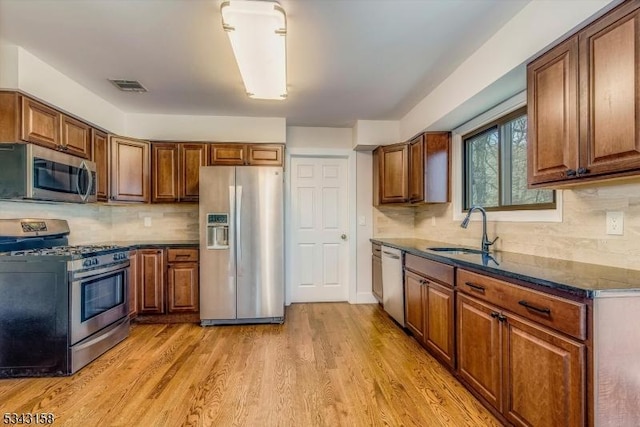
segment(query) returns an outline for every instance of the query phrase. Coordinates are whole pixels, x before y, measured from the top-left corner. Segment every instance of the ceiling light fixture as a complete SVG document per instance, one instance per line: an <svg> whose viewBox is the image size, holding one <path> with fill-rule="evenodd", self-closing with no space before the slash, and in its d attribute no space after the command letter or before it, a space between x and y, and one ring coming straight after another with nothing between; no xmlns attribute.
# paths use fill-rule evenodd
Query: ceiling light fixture
<svg viewBox="0 0 640 427"><path fill-rule="evenodd" d="M270 1L242 0L231 0L223 3L221 9L223 29L227 32L247 93L251 98L262 99L283 99L287 97L286 76L286 16L284 10L278 3Z"/></svg>

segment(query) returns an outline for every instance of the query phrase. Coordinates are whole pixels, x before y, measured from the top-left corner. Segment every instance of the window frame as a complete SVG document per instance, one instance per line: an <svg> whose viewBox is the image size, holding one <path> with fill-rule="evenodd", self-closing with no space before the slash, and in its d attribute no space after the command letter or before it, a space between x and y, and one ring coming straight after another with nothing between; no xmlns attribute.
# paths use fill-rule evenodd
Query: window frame
<svg viewBox="0 0 640 427"><path fill-rule="evenodd" d="M555 210L557 207L557 195L555 190L552 190L552 201L543 203L533 204L503 204L504 200L511 198L511 194L506 198L506 192L507 188L512 188L504 185L505 181L504 173L505 167L512 167L512 158L510 153L507 157L503 155L506 145L511 152L511 144L507 144L505 140L505 130L504 125L519 117L527 115L527 106L525 105L499 117L471 131L461 135L462 148L461 152L462 156L462 212L468 212L470 208L470 187L469 182L470 170L469 172L470 164L467 147L468 141L493 129L497 129L498 133L498 206L488 207L484 209L489 212L536 210ZM510 173L508 181L512 181Z"/></svg>

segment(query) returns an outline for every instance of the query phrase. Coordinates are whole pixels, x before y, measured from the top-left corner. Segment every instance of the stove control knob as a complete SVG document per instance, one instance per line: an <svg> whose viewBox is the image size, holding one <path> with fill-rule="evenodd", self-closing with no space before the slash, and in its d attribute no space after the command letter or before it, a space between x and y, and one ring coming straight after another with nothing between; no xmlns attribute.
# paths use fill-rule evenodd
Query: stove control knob
<svg viewBox="0 0 640 427"><path fill-rule="evenodd" d="M88 258L84 260L83 260L82 264L84 268L89 267L90 267L98 264L99 262L97 258Z"/></svg>

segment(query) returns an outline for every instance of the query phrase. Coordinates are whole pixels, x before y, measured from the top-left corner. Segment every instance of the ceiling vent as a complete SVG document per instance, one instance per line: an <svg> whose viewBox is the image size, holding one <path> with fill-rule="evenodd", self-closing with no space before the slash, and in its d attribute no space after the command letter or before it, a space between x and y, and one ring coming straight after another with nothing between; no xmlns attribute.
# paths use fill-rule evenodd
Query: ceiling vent
<svg viewBox="0 0 640 427"><path fill-rule="evenodd" d="M143 86L142 86L140 82L133 80L111 79L108 80L122 91L131 92L137 92L141 93L143 92L147 92L147 89Z"/></svg>

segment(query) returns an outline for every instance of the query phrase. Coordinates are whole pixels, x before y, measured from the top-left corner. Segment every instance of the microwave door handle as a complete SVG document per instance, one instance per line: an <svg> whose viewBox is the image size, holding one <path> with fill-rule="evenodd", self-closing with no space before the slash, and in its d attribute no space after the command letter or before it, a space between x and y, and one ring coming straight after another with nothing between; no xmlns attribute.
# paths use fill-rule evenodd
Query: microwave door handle
<svg viewBox="0 0 640 427"><path fill-rule="evenodd" d="M87 188L86 192L83 197L83 201L86 201L90 195L93 188L93 182L92 175L91 171L88 166L85 162L83 162L84 168L86 172L87 180Z"/></svg>
<svg viewBox="0 0 640 427"><path fill-rule="evenodd" d="M92 185L91 174L89 169L85 162L83 161L80 166L80 172L78 175L76 182L76 191L80 196L82 201L85 202L89 196L91 189ZM87 179L86 185L87 189L85 195L81 192L79 183L82 176L86 176L86 181Z"/></svg>
<svg viewBox="0 0 640 427"><path fill-rule="evenodd" d="M84 163L84 161L80 166L78 174L77 174L75 183L76 185L76 192L82 199L83 195L80 188L80 181L83 169Z"/></svg>

